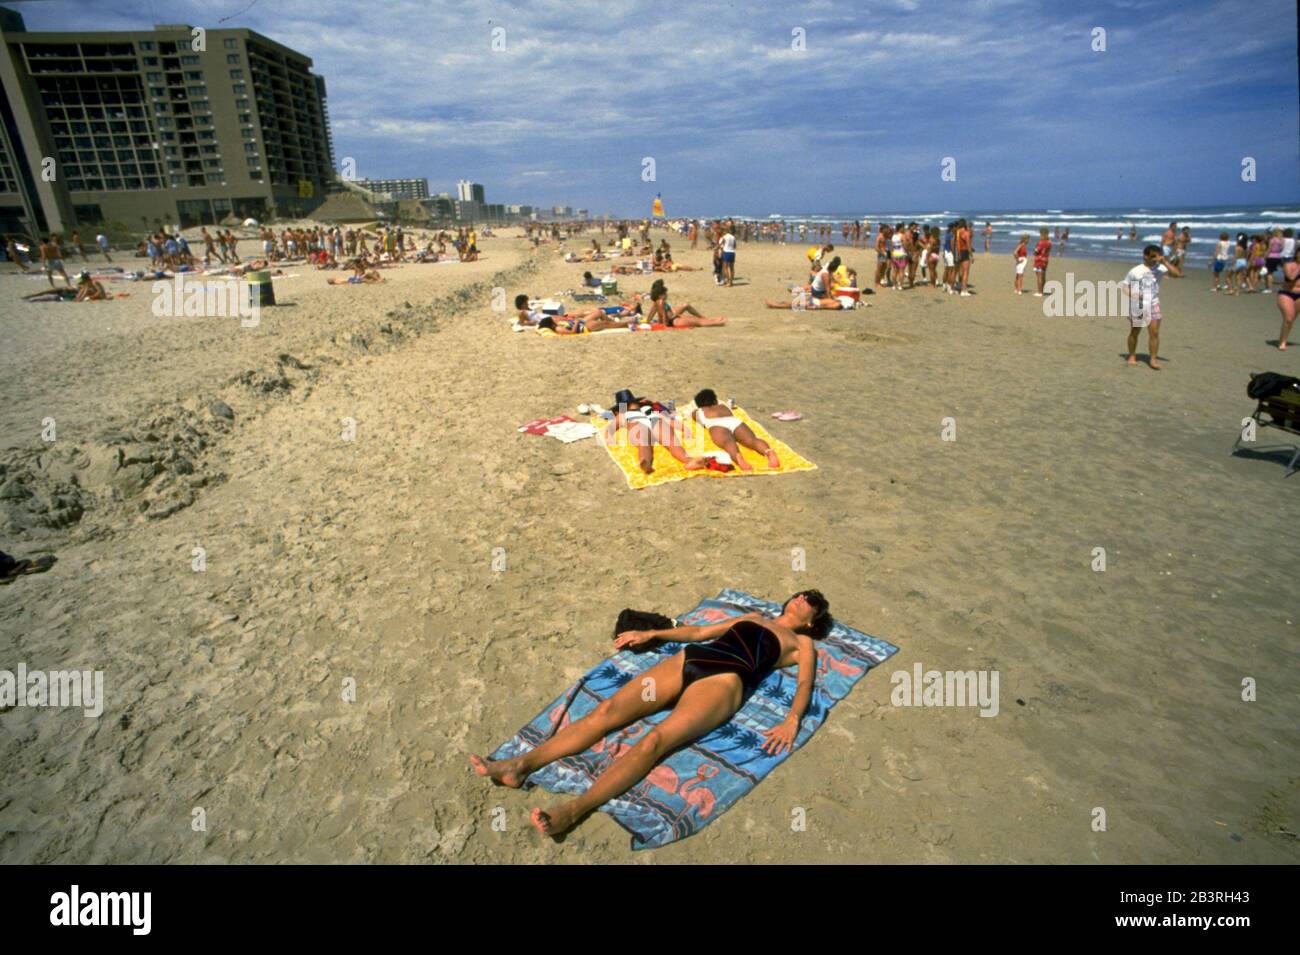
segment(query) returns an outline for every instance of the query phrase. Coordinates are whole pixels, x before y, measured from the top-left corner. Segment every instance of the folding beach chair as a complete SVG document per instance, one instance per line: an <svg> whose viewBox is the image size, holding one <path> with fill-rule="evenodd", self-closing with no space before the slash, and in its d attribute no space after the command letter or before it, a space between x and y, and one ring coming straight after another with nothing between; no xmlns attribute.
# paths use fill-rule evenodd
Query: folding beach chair
<svg viewBox="0 0 1300 955"><path fill-rule="evenodd" d="M1258 396L1255 410L1250 417L1255 423L1255 430L1266 428L1275 428L1288 434L1300 437L1300 382L1293 378L1270 374L1276 381L1277 387L1266 389L1275 393ZM1300 445L1293 442L1253 449L1259 452L1283 449L1295 451L1288 464L1284 477L1288 477L1300 469L1297 463L1300 459ZM1244 427L1239 433L1230 454L1235 455L1246 440ZM1261 376L1251 373L1252 384Z"/></svg>

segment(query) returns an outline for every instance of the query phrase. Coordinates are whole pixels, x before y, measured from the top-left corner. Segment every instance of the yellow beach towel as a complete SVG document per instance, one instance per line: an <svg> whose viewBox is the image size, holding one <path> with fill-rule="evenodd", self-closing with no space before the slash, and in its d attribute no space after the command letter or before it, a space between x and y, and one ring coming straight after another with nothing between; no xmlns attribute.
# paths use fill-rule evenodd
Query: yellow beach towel
<svg viewBox="0 0 1300 955"><path fill-rule="evenodd" d="M626 441L626 432L621 428L612 443L605 441L604 436L608 421L598 417L591 420L600 430L600 439L633 490L696 477L726 478L783 474L816 469L816 465L799 455L783 442L773 437L741 408L733 407L733 414L750 427L756 436L766 442L776 452L782 466L777 469L769 468L765 457L750 449L740 448L741 452L754 469L748 471L737 468L725 473L708 469L688 470L659 444L654 445L653 472L647 476L640 468L637 455L638 449ZM684 444L687 454L693 456L720 451L705 429L687 419Z"/></svg>

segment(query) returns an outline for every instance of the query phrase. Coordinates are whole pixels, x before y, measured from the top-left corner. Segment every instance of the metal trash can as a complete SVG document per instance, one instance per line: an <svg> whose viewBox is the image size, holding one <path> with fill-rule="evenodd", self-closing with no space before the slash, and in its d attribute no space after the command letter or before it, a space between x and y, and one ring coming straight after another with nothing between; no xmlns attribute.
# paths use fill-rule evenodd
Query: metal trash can
<svg viewBox="0 0 1300 955"><path fill-rule="evenodd" d="M276 304L270 271L251 271L246 274L247 286L247 303L250 308L259 308L265 306L272 306Z"/></svg>

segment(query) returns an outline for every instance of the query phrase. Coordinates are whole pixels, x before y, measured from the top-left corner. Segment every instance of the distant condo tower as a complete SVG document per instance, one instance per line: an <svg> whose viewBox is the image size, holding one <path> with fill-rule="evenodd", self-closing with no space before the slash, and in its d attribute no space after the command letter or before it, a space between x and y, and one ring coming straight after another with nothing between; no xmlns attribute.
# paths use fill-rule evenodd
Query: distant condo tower
<svg viewBox="0 0 1300 955"><path fill-rule="evenodd" d="M185 24L156 25L152 30L113 32L27 32L20 14L0 7L0 232L51 233L116 221L135 232L158 225L216 223L229 216L305 215L322 201L335 175L323 77L311 73L312 59L248 29L197 29Z"/></svg>
<svg viewBox="0 0 1300 955"><path fill-rule="evenodd" d="M464 202L475 202L481 204L485 204L485 190L483 185L466 180L462 180L457 182L457 198Z"/></svg>

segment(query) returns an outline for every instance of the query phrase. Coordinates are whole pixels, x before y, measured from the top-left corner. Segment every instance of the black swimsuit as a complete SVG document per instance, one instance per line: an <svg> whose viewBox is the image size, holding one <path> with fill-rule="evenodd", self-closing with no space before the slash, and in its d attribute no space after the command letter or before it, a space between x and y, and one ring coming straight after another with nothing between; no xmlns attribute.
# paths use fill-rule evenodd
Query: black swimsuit
<svg viewBox="0 0 1300 955"><path fill-rule="evenodd" d="M746 691L752 691L775 667L781 656L781 642L768 628L752 620L741 620L732 625L723 635L708 643L688 645L684 651L683 688L704 677L727 672L736 673L741 679Z"/></svg>

